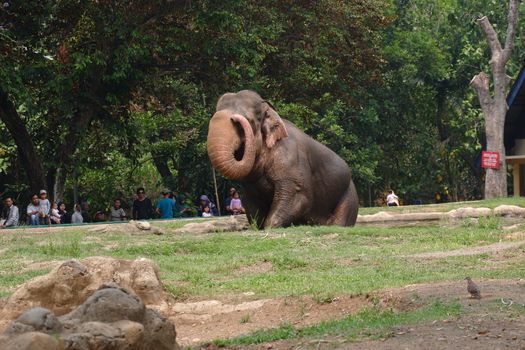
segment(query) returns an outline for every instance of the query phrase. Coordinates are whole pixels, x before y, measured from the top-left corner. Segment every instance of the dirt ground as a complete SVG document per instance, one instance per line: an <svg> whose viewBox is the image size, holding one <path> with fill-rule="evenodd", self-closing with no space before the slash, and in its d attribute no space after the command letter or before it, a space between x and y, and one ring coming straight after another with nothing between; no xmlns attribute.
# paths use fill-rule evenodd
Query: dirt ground
<svg viewBox="0 0 525 350"><path fill-rule="evenodd" d="M347 296L334 299L328 302L321 303L310 298L297 298L265 299L253 300L249 294L232 298L228 300L211 300L195 302L177 303L174 308L175 316L171 318L176 325L178 342L182 345L193 345L212 340L229 338L252 332L256 330L276 327L285 323L300 327L316 324L326 320L342 318L347 315L357 312L367 305L371 305L370 300L364 296L351 297Z"/></svg>
<svg viewBox="0 0 525 350"><path fill-rule="evenodd" d="M462 307L460 315L440 320L432 320L419 324L392 327L382 339L350 342L343 335L318 338L295 339L249 346L228 347L227 349L340 349L385 349L525 349L525 280L483 280L477 281L482 291L482 300L469 299L465 281L407 286L399 289L383 291L376 294L385 306L392 306L401 311L408 311L429 303L437 298L444 301L458 301ZM293 301L287 306L283 306L282 301L269 301L253 311L254 316L249 323L243 324L239 323L241 312L234 312L217 317L215 321L194 324L192 333L201 335L214 330L221 333L221 337L243 334L252 329L266 328L270 320L280 320L280 315L295 315L294 324L300 326L319 322L324 319L337 319L368 304L370 298L357 298L340 298L331 303L321 304ZM183 338L188 329L178 323L178 334ZM308 308L307 316L300 317L300 306ZM179 337L181 343L187 345L192 342ZM212 344L205 349L217 349ZM236 320L234 314L239 315Z"/></svg>
<svg viewBox="0 0 525 350"><path fill-rule="evenodd" d="M449 257L462 256L477 255L487 253L497 253L502 251L522 247L520 246L525 245L525 241L521 241L513 242L500 242L489 245L475 247L465 248L449 251L437 252L423 253L410 255L410 257L417 258L439 259Z"/></svg>

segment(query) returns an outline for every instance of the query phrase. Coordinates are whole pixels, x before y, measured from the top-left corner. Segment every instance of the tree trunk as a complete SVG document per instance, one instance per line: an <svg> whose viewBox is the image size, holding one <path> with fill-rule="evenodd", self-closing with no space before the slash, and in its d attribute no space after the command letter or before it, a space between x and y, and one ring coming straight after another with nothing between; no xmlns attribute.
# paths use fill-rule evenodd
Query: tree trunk
<svg viewBox="0 0 525 350"><path fill-rule="evenodd" d="M95 109L91 108L84 108L80 106L80 110L76 112L69 126L67 134L63 143L59 149L59 162L60 166L66 169L71 165L72 157L76 150L82 135L88 127L90 123L94 118L96 113Z"/></svg>
<svg viewBox="0 0 525 350"><path fill-rule="evenodd" d="M444 120L447 112L446 100L447 96L447 83L444 82L439 86L436 98L436 104L437 108L436 115L436 123L439 136L439 140L443 148L444 153L443 162L446 178L446 182L449 192L449 199L451 195L453 201L457 201L457 196L455 176L452 171L450 152L450 132L447 127Z"/></svg>
<svg viewBox="0 0 525 350"><path fill-rule="evenodd" d="M54 184L53 189L53 197L55 202L63 202L64 200L65 185L66 175L63 168L59 167L56 171Z"/></svg>
<svg viewBox="0 0 525 350"><path fill-rule="evenodd" d="M153 162L162 178L164 186L168 187L169 189L174 190L174 184L175 186L173 175L168 165L168 161L167 157L153 155Z"/></svg>
<svg viewBox="0 0 525 350"><path fill-rule="evenodd" d="M41 159L37 152L31 137L26 129L24 121L20 117L16 110L7 93L0 88L0 118L5 124L16 144L21 163L26 173L28 183L32 192L36 193L41 189L45 188L45 173Z"/></svg>
<svg viewBox="0 0 525 350"><path fill-rule="evenodd" d="M487 151L494 152L498 152L500 155L500 167L497 169L486 169L485 182L485 198L490 198L507 197L507 169L505 160L504 135L503 136L505 116L507 107L503 110L495 111L490 116L485 116L487 144Z"/></svg>
<svg viewBox="0 0 525 350"><path fill-rule="evenodd" d="M490 62L494 86L492 96L490 92L490 77L482 71L472 79L471 84L477 93L485 119L485 127L487 142L487 151L498 152L500 156L500 165L498 169L487 169L485 180L485 198L507 197L507 170L505 158L504 137L504 127L505 119L508 107L506 101L506 95L508 87L510 83L510 79L506 74L506 65L511 55L517 22L518 14L519 0L510 0L508 12L508 22L506 39L504 48L503 48L493 27L487 17L483 17L477 21L485 35L491 51L491 58Z"/></svg>

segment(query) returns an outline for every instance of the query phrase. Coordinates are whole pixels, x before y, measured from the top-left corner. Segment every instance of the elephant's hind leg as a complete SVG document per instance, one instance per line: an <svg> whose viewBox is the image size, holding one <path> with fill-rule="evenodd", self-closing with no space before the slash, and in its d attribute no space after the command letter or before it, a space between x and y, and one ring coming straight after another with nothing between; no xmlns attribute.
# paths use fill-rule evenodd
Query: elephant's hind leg
<svg viewBox="0 0 525 350"><path fill-rule="evenodd" d="M358 210L358 205L359 207L357 192L353 181L351 181L349 187L348 187L334 211L328 223L329 225L348 226L353 226L356 222Z"/></svg>

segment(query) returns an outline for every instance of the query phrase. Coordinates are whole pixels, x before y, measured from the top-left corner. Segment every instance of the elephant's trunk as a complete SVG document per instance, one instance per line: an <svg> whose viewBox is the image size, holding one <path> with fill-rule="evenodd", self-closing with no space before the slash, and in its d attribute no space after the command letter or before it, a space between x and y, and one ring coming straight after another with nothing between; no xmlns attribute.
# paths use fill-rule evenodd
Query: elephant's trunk
<svg viewBox="0 0 525 350"><path fill-rule="evenodd" d="M254 165L256 150L254 142L254 135L250 124L244 116L238 114L234 114L227 110L222 110L215 113L209 124L209 130L207 140L207 148L208 154L213 166L227 178L235 180L241 179L247 176L251 171Z"/></svg>

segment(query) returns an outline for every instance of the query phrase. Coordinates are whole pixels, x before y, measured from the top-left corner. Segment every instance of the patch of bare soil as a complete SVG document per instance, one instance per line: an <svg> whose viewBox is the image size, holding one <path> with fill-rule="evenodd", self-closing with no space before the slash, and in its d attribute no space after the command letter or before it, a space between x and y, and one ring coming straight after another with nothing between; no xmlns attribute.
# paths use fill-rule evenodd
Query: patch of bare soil
<svg viewBox="0 0 525 350"><path fill-rule="evenodd" d="M402 289L386 292L385 296L391 296L400 306L409 308L429 302L434 298L450 301L457 298L462 306L462 313L457 317L452 317L439 321L429 321L422 324L392 328L388 338L381 341L367 341L350 344L342 344L336 349L486 349L525 349L525 282L521 280L483 280L477 281L482 293L482 300L469 299L465 282L447 283L424 285L408 286Z"/></svg>
<svg viewBox="0 0 525 350"><path fill-rule="evenodd" d="M182 345L186 346L213 340L234 337L261 329L277 327L282 324L292 324L298 327L303 327L319 323L325 320L342 318L349 314L355 313L372 303L365 297L361 296L357 297L346 296L337 298L329 303L320 303L308 298L263 299L247 301L230 301L208 300L198 302L176 303L173 309L175 315L169 318L175 323L177 331L177 341Z"/></svg>
<svg viewBox="0 0 525 350"><path fill-rule="evenodd" d="M382 304L387 307L392 307L401 311L409 311L425 305L437 299L449 302L458 300L462 307L460 316L451 316L442 320L430 320L420 324L394 326L387 330L379 340L369 340L363 335L364 340L352 342L346 340L344 334L323 336L312 338L293 339L249 346L233 346L226 349L241 349L260 350L264 349L295 350L304 349L373 350L402 349L470 349L474 350L513 349L525 349L525 280L478 280L482 295L482 300L471 300L466 290L466 281L429 284L411 285L401 288L383 291L376 294ZM214 349L213 345L206 349ZM338 316L333 315L334 320Z"/></svg>
<svg viewBox="0 0 525 350"><path fill-rule="evenodd" d="M521 239L525 238L525 232L519 231L518 232L514 232L510 233L505 236L506 239L514 240Z"/></svg>
<svg viewBox="0 0 525 350"><path fill-rule="evenodd" d="M500 242L485 246L479 246L475 247L463 248L455 250L447 251L433 252L414 254L406 257L436 259L449 257L462 256L466 256L500 252L506 250L518 248L525 244L524 240L513 242Z"/></svg>
<svg viewBox="0 0 525 350"><path fill-rule="evenodd" d="M51 269L56 267L62 263L61 261L51 260L53 261L28 262L22 270L22 272L32 271L37 270Z"/></svg>

